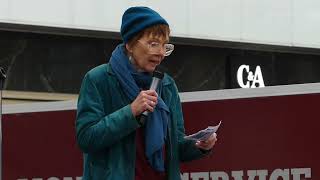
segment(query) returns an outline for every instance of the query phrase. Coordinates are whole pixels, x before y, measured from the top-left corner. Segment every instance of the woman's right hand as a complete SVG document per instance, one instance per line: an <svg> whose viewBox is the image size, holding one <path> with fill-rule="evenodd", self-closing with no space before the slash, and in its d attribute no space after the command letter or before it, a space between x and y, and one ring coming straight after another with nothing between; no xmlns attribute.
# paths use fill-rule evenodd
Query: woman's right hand
<svg viewBox="0 0 320 180"><path fill-rule="evenodd" d="M141 91L134 101L132 102L131 107L132 112L135 118L136 117L138 116L145 111L153 112L154 109L157 103L157 99L158 95L155 90L147 90L145 91Z"/></svg>

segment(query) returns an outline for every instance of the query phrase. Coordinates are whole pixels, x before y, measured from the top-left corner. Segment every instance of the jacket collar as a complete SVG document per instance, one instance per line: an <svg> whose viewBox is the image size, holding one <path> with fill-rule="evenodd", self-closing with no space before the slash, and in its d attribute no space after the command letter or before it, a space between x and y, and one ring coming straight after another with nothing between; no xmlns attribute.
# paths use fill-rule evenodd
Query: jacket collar
<svg viewBox="0 0 320 180"><path fill-rule="evenodd" d="M169 78L167 74L165 72L164 77L162 80L163 85L166 86L172 84L172 83ZM109 63L108 62L107 66L106 70L107 68L107 73L113 76L115 76L115 75Z"/></svg>

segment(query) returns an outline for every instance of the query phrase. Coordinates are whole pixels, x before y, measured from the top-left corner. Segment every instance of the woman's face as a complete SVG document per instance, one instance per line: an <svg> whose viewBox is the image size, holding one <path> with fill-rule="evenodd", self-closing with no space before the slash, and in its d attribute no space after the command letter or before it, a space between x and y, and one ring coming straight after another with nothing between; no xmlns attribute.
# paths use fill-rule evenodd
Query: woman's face
<svg viewBox="0 0 320 180"><path fill-rule="evenodd" d="M129 53L132 57L134 66L139 70L145 71L150 73L154 71L157 65L161 63L165 56L165 50L164 45L169 42L169 37L159 36L154 36L151 34L145 34L131 46L130 47L127 43L126 47Z"/></svg>

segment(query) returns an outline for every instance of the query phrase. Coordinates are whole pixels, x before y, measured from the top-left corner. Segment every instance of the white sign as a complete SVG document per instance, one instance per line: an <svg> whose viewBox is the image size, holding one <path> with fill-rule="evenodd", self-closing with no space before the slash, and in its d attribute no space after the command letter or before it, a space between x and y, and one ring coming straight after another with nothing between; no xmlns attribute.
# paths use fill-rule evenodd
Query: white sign
<svg viewBox="0 0 320 180"><path fill-rule="evenodd" d="M279 180L277 179L286 180L301 180L312 179L311 174L311 168L289 168L287 169L276 169L272 171L266 170L267 169L253 170L247 170L225 171L221 171L199 172L185 172L181 175L181 179L184 180L212 180L247 180Z"/></svg>
<svg viewBox="0 0 320 180"><path fill-rule="evenodd" d="M256 66L255 72L250 71L249 65L242 65L238 68L237 75L237 79L238 83L241 88L252 88L261 87L265 87L265 86L261 70L260 66ZM246 71L248 75L246 78L247 79L243 79L243 73L244 69ZM258 86L255 85L258 84Z"/></svg>

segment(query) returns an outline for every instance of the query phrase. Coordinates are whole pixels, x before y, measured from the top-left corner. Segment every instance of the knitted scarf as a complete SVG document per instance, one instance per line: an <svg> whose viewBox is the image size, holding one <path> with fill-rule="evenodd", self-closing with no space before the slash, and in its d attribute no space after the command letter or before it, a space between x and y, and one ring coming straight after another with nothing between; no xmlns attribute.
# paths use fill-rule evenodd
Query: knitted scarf
<svg viewBox="0 0 320 180"><path fill-rule="evenodd" d="M169 114L169 109L162 99L161 99L159 91L158 102L153 112L148 114L148 118L145 123L144 131L145 137L145 153L148 161L153 169L160 172L164 172L164 167L163 146L165 142L168 122L170 117ZM124 44L119 44L113 52L109 62L119 82L125 93L131 101L135 100L139 93L141 88L149 87L152 81L152 77L150 73L144 72L138 72L130 62L128 57L125 52L125 48ZM161 90L162 89L161 82L157 90Z"/></svg>

